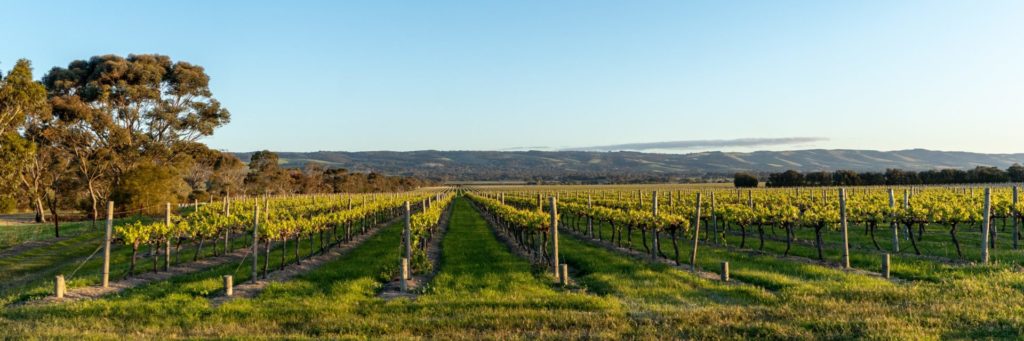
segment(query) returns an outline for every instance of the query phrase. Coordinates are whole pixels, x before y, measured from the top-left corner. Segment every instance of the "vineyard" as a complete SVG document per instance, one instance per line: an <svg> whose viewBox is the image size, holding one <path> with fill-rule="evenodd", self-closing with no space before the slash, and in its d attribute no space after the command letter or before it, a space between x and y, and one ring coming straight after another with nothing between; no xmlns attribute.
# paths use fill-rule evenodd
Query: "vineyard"
<svg viewBox="0 0 1024 341"><path fill-rule="evenodd" d="M1024 251L1020 250L1023 206L1017 186L953 187L948 186L746 189L710 186L654 185L650 186L515 186L441 187L394 193L229 197L203 202L158 205L131 212L115 212L111 202L101 224L71 228L72 235L53 239L18 232L0 252L0 328L7 337L172 338L560 338L884 338L1011 338L1024 332Z"/></svg>

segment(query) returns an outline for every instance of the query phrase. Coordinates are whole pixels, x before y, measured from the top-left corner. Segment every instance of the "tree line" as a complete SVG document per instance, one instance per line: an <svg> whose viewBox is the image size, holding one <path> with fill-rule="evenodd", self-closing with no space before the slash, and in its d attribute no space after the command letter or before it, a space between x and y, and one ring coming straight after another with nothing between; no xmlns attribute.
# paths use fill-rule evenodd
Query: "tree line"
<svg viewBox="0 0 1024 341"><path fill-rule="evenodd" d="M806 172L804 173L793 170L776 173L769 173L766 177L766 187L827 186L889 185L929 185L1024 182L1024 166L1016 163L1004 170L997 167L983 166L978 166L972 169L943 169L920 171L913 171L898 169L888 169L884 172L859 172L848 170ZM734 184L738 187L756 187L758 178L750 173L737 173L734 177Z"/></svg>
<svg viewBox="0 0 1024 341"><path fill-rule="evenodd" d="M38 81L34 80L31 62L20 59L6 75L0 73L0 213L26 207L34 211L36 222L44 222L51 216L59 234L60 211L69 209L84 212L94 220L98 219L104 201L115 200L119 211L143 211L164 202L178 202L241 194L370 191L407 189L425 185L420 180L388 177L375 174L351 174L343 170L329 170L315 164L299 169L280 169L266 164L270 151L248 165L229 153L212 149L199 141L230 122L231 114L214 96L209 86L210 78L203 67L158 54L104 55L70 62L67 67L53 67Z"/></svg>

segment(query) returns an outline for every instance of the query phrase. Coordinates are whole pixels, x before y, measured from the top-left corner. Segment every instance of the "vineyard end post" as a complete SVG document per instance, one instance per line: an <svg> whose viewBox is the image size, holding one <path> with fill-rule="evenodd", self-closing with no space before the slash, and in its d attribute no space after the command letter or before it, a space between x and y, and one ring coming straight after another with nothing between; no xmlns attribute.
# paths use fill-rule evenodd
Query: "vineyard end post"
<svg viewBox="0 0 1024 341"><path fill-rule="evenodd" d="M984 197L983 218L981 242L982 243L981 258L981 262L985 264L989 263L989 236L991 225L991 192L990 188L984 188Z"/></svg>
<svg viewBox="0 0 1024 341"><path fill-rule="evenodd" d="M691 270L695 272L697 271L697 257L699 241L700 227L701 208L702 200L702 196L701 192L697 192L696 195L695 220L694 229L694 233L693 246L690 261L691 266Z"/></svg>
<svg viewBox="0 0 1024 341"><path fill-rule="evenodd" d="M63 275L57 275L55 279L55 297L59 299L63 298L66 292L65 279Z"/></svg>
<svg viewBox="0 0 1024 341"><path fill-rule="evenodd" d="M848 227L847 204L847 200L845 188L839 188L840 214L840 222L843 241L843 266L846 270L850 268L850 257L849 244Z"/></svg>
<svg viewBox="0 0 1024 341"><path fill-rule="evenodd" d="M164 259L164 271L168 271L170 267L171 259L171 253L170 249L171 245L171 236L169 235L165 238ZM165 225L170 233L171 230L171 203L167 202L165 210Z"/></svg>
<svg viewBox="0 0 1024 341"><path fill-rule="evenodd" d="M557 218L558 214L557 205L557 197L553 196L550 199L551 213L550 211L551 218L551 222L550 226L552 239L553 255L552 263L554 266L555 275L558 276L559 272L559 250L558 227L558 222Z"/></svg>
<svg viewBox="0 0 1024 341"><path fill-rule="evenodd" d="M105 232L104 249L104 255L102 277L102 287L105 288L109 287L110 257L113 221L114 205L113 201L108 201L107 219Z"/></svg>
<svg viewBox="0 0 1024 341"><path fill-rule="evenodd" d="M251 280L255 283L258 277L258 229L259 225L260 205L257 199L254 206L253 230L252 239L252 252L253 259L251 272Z"/></svg>
<svg viewBox="0 0 1024 341"><path fill-rule="evenodd" d="M404 244L403 246L404 250L404 257L407 259L411 259L412 255L411 242L411 208L410 204L407 200L404 204L405 218L405 222L403 234Z"/></svg>
<svg viewBox="0 0 1024 341"><path fill-rule="evenodd" d="M231 275L224 275L223 277L223 281L225 289L225 295L229 297L233 296L233 276Z"/></svg>

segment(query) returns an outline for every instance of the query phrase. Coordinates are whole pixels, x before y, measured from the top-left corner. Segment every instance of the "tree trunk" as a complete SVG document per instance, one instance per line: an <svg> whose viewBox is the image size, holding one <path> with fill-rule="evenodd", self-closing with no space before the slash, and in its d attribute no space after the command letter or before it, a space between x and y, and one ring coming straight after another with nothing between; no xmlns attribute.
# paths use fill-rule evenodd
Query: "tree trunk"
<svg viewBox="0 0 1024 341"><path fill-rule="evenodd" d="M152 244L151 243L152 265L152 272L155 272L154 273L158 271L158 258L157 244L156 243Z"/></svg>
<svg viewBox="0 0 1024 341"><path fill-rule="evenodd" d="M131 277L134 273L138 252L138 247L139 247L138 243L134 243L132 249L132 253L129 271L128 272L127 277Z"/></svg>
<svg viewBox="0 0 1024 341"><path fill-rule="evenodd" d="M921 255L921 254L916 244L916 238L914 238L913 233L913 223L907 223L906 226L908 234L908 238L911 242L913 248L914 248L916 256L917 255Z"/></svg>
<svg viewBox="0 0 1024 341"><path fill-rule="evenodd" d="M42 201L41 195L37 195L35 199L36 213L36 223L46 223L46 220L44 208Z"/></svg>
<svg viewBox="0 0 1024 341"><path fill-rule="evenodd" d="M54 197L51 201L50 206L50 211L52 212L54 220L53 221L54 225L55 237L60 239L60 222L58 208L58 200L55 192Z"/></svg>
<svg viewBox="0 0 1024 341"><path fill-rule="evenodd" d="M205 241L205 237L204 237L202 238L201 238L200 242L196 250L194 255L193 260L194 261L198 260L198 258L201 252L201 250Z"/></svg>
<svg viewBox="0 0 1024 341"><path fill-rule="evenodd" d="M817 251L818 255L818 259L824 261L823 250L823 243L821 231L824 226L822 225L817 225L819 226L815 226L816 244Z"/></svg>
<svg viewBox="0 0 1024 341"><path fill-rule="evenodd" d="M793 233L794 235L792 224L787 224L786 229L786 237L787 235L786 244L786 248L784 254L786 257L790 251L792 245L793 239Z"/></svg>
<svg viewBox="0 0 1024 341"><path fill-rule="evenodd" d="M295 239L294 257L296 265L301 265L301 259L299 254L299 250L301 243L300 238L298 234L296 234Z"/></svg>
<svg viewBox="0 0 1024 341"><path fill-rule="evenodd" d="M742 248L746 247L745 246L745 240L746 234L745 225L743 224L738 224L740 228L741 232L741 243L739 247Z"/></svg>
<svg viewBox="0 0 1024 341"><path fill-rule="evenodd" d="M879 246L875 237L875 231L877 227L877 223L873 222L871 222L867 224L869 228L869 233L874 246L876 250L881 251L880 246Z"/></svg>
<svg viewBox="0 0 1024 341"><path fill-rule="evenodd" d="M958 239L956 234L957 232L957 224L951 224L950 233L951 238L953 242L957 252L958 258L962 259L963 257Z"/></svg>
<svg viewBox="0 0 1024 341"><path fill-rule="evenodd" d="M674 256L675 262L677 266L680 265L679 254L679 252L677 240L677 229L672 229L670 233L670 239L671 237L674 252Z"/></svg>
<svg viewBox="0 0 1024 341"><path fill-rule="evenodd" d="M758 224L758 230L760 242L759 249L763 251L764 245L764 231L763 226L762 224Z"/></svg>
<svg viewBox="0 0 1024 341"><path fill-rule="evenodd" d="M630 248L632 247L631 234L632 236L632 226L628 225L626 225L626 231L627 243L627 247Z"/></svg>
<svg viewBox="0 0 1024 341"><path fill-rule="evenodd" d="M649 247L648 246L646 238L646 229L642 228L639 230L641 230L643 245L646 253L650 254L651 252L651 248Z"/></svg>
<svg viewBox="0 0 1024 341"><path fill-rule="evenodd" d="M93 181L91 179L87 181L87 186L91 202L92 216L92 227L95 228L97 227L97 222L99 218L98 199Z"/></svg>

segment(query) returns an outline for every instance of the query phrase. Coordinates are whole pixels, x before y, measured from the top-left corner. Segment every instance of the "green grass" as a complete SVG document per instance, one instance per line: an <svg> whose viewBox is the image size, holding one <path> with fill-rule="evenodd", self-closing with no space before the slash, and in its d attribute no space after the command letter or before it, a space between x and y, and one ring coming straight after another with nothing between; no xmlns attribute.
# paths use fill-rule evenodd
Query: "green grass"
<svg viewBox="0 0 1024 341"><path fill-rule="evenodd" d="M1013 337L1024 332L1024 301L1024 276L1019 269L1007 265L977 266L949 266L919 259L904 258L893 266L911 273L928 273L927 281L894 282L873 276L850 273L837 268L782 259L772 254L781 253L780 242L766 242L767 254L728 248L701 246L698 259L699 267L718 273L722 261L730 262L732 278L742 281L748 287L763 290L771 295L755 304L741 304L742 313L712 324L726 329L733 321L747 321L759 327L748 331L740 328L723 334L736 338L760 336L807 338L880 338L885 339ZM706 304L699 310L710 315L707 321L713 321L718 314L732 309ZM682 327L689 335L707 337L699 327L706 324L688 324ZM681 259L688 259L692 241L680 241ZM562 242L568 252L579 241L566 235ZM633 235L633 249L644 251L639 232ZM604 265L601 275L626 273ZM672 255L670 241L665 237L662 246L666 254ZM865 253L853 253L852 259L878 257ZM659 264L651 264L651 268L667 268L667 272L683 271ZM838 251L834 251L829 259L838 260ZM567 253L562 257L574 261L574 256ZM646 295L656 290L647 289L640 291ZM768 315L768 320L751 319ZM813 247L805 247L804 253L813 251ZM748 234L747 247L752 245ZM732 246L739 243L729 239ZM604 260L594 263L609 264Z"/></svg>
<svg viewBox="0 0 1024 341"><path fill-rule="evenodd" d="M54 225L52 223L41 223L0 225L0 251L30 241L45 241L55 239ZM87 233L94 234L101 233L104 227L105 221L98 221L94 228L92 221L78 221L74 222L60 222L61 239L72 238Z"/></svg>

